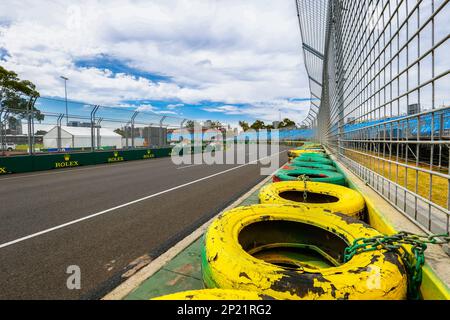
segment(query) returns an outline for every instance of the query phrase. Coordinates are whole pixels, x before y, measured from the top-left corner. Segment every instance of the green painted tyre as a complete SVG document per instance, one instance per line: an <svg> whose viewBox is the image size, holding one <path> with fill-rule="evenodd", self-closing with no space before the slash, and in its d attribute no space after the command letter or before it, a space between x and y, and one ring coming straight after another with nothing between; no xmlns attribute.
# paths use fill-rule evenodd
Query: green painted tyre
<svg viewBox="0 0 450 320"><path fill-rule="evenodd" d="M305 146L305 147L302 148L305 149L309 149L314 150L312 149L317 150L324 150L324 148L322 147L316 147L312 146L314 147Z"/></svg>
<svg viewBox="0 0 450 320"><path fill-rule="evenodd" d="M325 150L321 148L306 148L303 150L317 151L324 152L325 154Z"/></svg>
<svg viewBox="0 0 450 320"><path fill-rule="evenodd" d="M336 172L337 170L335 167L330 165L313 162L305 162L299 161L297 162L288 164L281 168L284 170L292 170L300 168L316 169L330 171Z"/></svg>
<svg viewBox="0 0 450 320"><path fill-rule="evenodd" d="M340 173L336 172L323 170L304 168L299 168L294 170L278 170L273 177L273 182L290 181L298 181L303 174L311 180L309 181L326 183L344 186L346 186L346 181L344 175Z"/></svg>
<svg viewBox="0 0 450 320"><path fill-rule="evenodd" d="M292 164L294 164L300 162L314 162L329 165L333 166L334 164L334 162L330 159L325 158L321 157L302 156L301 156L297 157L298 158L293 159Z"/></svg>
<svg viewBox="0 0 450 320"><path fill-rule="evenodd" d="M304 152L306 153L302 153L298 156L301 157L312 157L325 158L329 158L329 157L326 153L308 152Z"/></svg>

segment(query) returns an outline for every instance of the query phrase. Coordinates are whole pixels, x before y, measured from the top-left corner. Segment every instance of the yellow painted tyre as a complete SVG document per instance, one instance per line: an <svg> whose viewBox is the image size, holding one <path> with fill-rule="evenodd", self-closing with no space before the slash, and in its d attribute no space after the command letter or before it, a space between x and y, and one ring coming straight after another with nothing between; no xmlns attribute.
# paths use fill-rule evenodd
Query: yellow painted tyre
<svg viewBox="0 0 450 320"><path fill-rule="evenodd" d="M323 148L323 146L319 144L315 144L314 143L310 144L305 144L304 147L307 148Z"/></svg>
<svg viewBox="0 0 450 320"><path fill-rule="evenodd" d="M406 299L407 289L407 276L402 260L398 254L383 249L357 254L348 263L342 263L344 248L356 239L380 236L379 232L362 222L341 214L334 214L318 209L312 210L302 206L263 205L236 208L222 215L211 224L205 236L205 244L202 254L202 268L203 280L207 288L236 289L254 291L279 299L324 299L328 300L339 299L366 300L384 299L389 300ZM331 266L318 268L316 264L303 263L302 259L292 258L285 252L290 249L300 255L302 250L325 257Z"/></svg>
<svg viewBox="0 0 450 320"><path fill-rule="evenodd" d="M302 150L294 149L292 149L288 151L288 157L293 158L299 157L301 154L308 153L314 153L321 154L324 152L320 151Z"/></svg>
<svg viewBox="0 0 450 320"><path fill-rule="evenodd" d="M365 211L365 201L361 194L349 188L333 184L314 182L306 182L307 197L304 203L304 199L305 183L301 181L289 181L270 184L262 188L259 194L260 204L300 205L304 205L312 209L323 209L328 210L333 213L337 212L354 217L358 219L362 219Z"/></svg>
<svg viewBox="0 0 450 320"><path fill-rule="evenodd" d="M151 300L256 300L276 300L269 296L259 293L241 290L210 289L205 289L203 290L194 290L181 292L164 296L158 297Z"/></svg>
<svg viewBox="0 0 450 320"><path fill-rule="evenodd" d="M311 148L305 147L307 148L302 148L302 150L309 151L313 151L325 153L325 149L321 148Z"/></svg>

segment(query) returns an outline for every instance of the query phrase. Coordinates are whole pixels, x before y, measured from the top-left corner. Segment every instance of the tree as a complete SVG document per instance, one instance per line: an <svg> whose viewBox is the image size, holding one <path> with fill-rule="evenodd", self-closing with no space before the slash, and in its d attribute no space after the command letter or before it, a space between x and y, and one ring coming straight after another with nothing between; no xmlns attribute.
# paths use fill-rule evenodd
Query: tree
<svg viewBox="0 0 450 320"><path fill-rule="evenodd" d="M279 127L280 129L283 128L292 128L296 127L296 123L293 121L287 118L286 118L280 123Z"/></svg>
<svg viewBox="0 0 450 320"><path fill-rule="evenodd" d="M212 121L211 124L211 129L219 129L219 130L223 128L223 126L221 122L219 121Z"/></svg>
<svg viewBox="0 0 450 320"><path fill-rule="evenodd" d="M191 120L188 120L186 123L185 127L191 129L193 129L195 126L195 121Z"/></svg>
<svg viewBox="0 0 450 320"><path fill-rule="evenodd" d="M257 130L261 130L266 128L266 126L264 122L265 121L257 120L251 125L251 127L252 129Z"/></svg>
<svg viewBox="0 0 450 320"><path fill-rule="evenodd" d="M10 117L9 116L7 120L8 122L8 127L13 130L18 130L16 129L20 126L21 122L16 118L11 116Z"/></svg>
<svg viewBox="0 0 450 320"><path fill-rule="evenodd" d="M249 124L245 121L239 121L239 124L241 128L242 128L244 132L248 131L250 128Z"/></svg>
<svg viewBox="0 0 450 320"><path fill-rule="evenodd" d="M119 128L115 130L114 131L114 132L122 136L122 137L126 137L126 134L124 130L120 128Z"/></svg>
<svg viewBox="0 0 450 320"><path fill-rule="evenodd" d="M46 132L48 131L43 130L39 130L36 132L36 136L43 136L48 133Z"/></svg>
<svg viewBox="0 0 450 320"><path fill-rule="evenodd" d="M40 95L33 83L27 80L20 80L15 72L6 70L6 69L0 66L0 106L13 114L18 114L21 118L25 118L28 114L28 111L34 111L33 116L39 121L44 119L44 115L40 111L35 108L35 102Z"/></svg>

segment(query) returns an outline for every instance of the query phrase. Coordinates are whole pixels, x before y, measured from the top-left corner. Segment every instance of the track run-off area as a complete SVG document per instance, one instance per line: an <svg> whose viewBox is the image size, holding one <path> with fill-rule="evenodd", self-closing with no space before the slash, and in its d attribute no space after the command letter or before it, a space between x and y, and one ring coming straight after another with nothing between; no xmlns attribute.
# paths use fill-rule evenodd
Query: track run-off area
<svg viewBox="0 0 450 320"><path fill-rule="evenodd" d="M11 175L0 177L0 286L0 299L98 299L111 290L144 265L157 257L220 211L267 176L261 175L261 168L269 166L252 159L277 161L277 166L287 162L286 147L282 146L269 157L256 157L247 151L245 164L185 164L175 165L170 158L164 158L34 173ZM81 289L69 290L67 284L69 266L79 266L81 273Z"/></svg>

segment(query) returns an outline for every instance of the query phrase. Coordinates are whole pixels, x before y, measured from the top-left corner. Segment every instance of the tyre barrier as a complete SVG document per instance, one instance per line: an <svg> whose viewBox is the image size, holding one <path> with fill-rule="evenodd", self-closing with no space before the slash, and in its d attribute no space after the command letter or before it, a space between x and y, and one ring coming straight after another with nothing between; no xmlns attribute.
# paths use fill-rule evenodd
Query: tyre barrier
<svg viewBox="0 0 450 320"><path fill-rule="evenodd" d="M319 148L323 149L323 146L321 144L311 143L307 143L309 144L305 144L301 147L304 148Z"/></svg>
<svg viewBox="0 0 450 320"><path fill-rule="evenodd" d="M395 252L380 249L364 252L354 256L349 262L343 263L344 249L356 239L380 236L379 232L359 220L340 214L336 214L316 209L308 209L304 206L257 205L237 208L222 215L211 224L205 235L205 245L202 252L202 277L207 288L235 289L253 291L279 299L328 299L374 300L379 299L393 300L406 299L407 291L407 278L406 271L400 256Z"/></svg>
<svg viewBox="0 0 450 320"><path fill-rule="evenodd" d="M305 183L297 180L292 182L281 182L268 185L262 188L259 194L259 199L261 204L296 205L304 205L311 209L322 209L333 213L337 212L343 214L359 219L363 219L365 211L365 200L358 192L342 186L324 183L307 182L305 191Z"/></svg>
<svg viewBox="0 0 450 320"><path fill-rule="evenodd" d="M304 150L311 150L315 151L326 152L324 151L326 150L321 147L317 148L319 147L305 147L301 149Z"/></svg>
<svg viewBox="0 0 450 320"><path fill-rule="evenodd" d="M205 289L201 290L193 290L181 292L176 293L163 296L152 299L153 300L256 300L275 300L275 298L259 293L249 291L239 290L212 289L211 289Z"/></svg>
<svg viewBox="0 0 450 320"><path fill-rule="evenodd" d="M295 158L305 153L322 153L318 151L316 152L305 150L294 150L290 149L292 150L288 150L288 157L293 158Z"/></svg>
<svg viewBox="0 0 450 320"><path fill-rule="evenodd" d="M304 149L302 151L306 152L304 153L309 153L307 152L311 153L326 154L326 151L322 149Z"/></svg>
<svg viewBox="0 0 450 320"><path fill-rule="evenodd" d="M298 168L302 168L319 169L329 171L333 171L337 172L337 170L334 166L313 162L303 162L299 161L294 163L290 163L286 165L281 168L283 170L293 170Z"/></svg>
<svg viewBox="0 0 450 320"><path fill-rule="evenodd" d="M306 157L300 156L292 160L292 163L301 162L313 162L330 165L334 165L334 163L331 159L316 157Z"/></svg>
<svg viewBox="0 0 450 320"><path fill-rule="evenodd" d="M303 153L298 156L301 157L299 156L303 157L322 158L328 159L330 157L325 153L316 153L308 151L308 152Z"/></svg>
<svg viewBox="0 0 450 320"><path fill-rule="evenodd" d="M303 168L300 167L294 170L279 170L274 174L273 178L273 182L290 181L299 181L303 175L309 180L313 182L320 182L338 185L346 186L346 180L344 175L340 173L332 171L328 171L315 169Z"/></svg>

